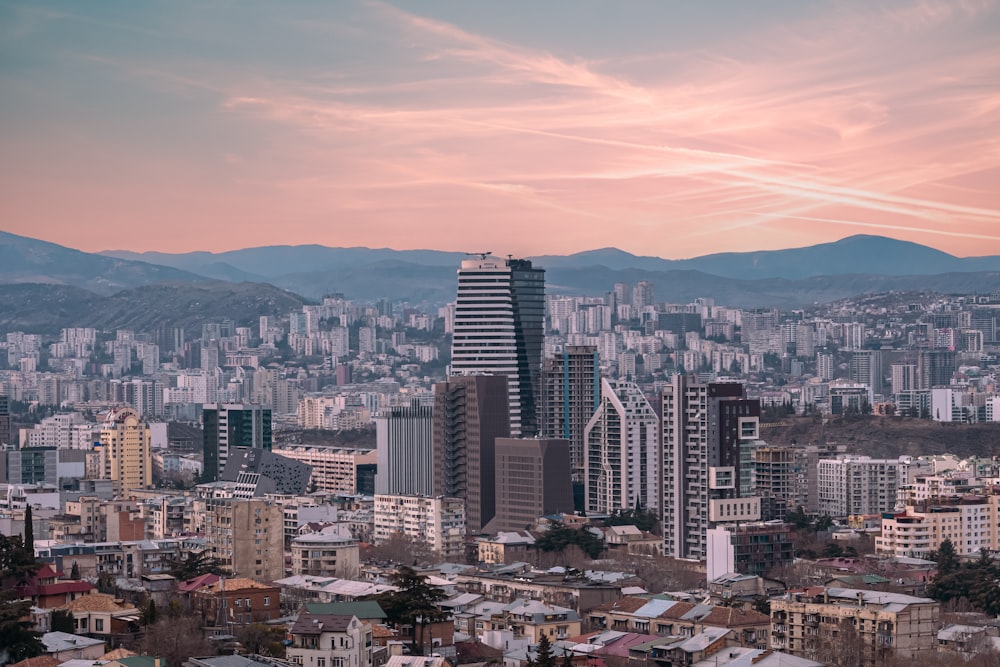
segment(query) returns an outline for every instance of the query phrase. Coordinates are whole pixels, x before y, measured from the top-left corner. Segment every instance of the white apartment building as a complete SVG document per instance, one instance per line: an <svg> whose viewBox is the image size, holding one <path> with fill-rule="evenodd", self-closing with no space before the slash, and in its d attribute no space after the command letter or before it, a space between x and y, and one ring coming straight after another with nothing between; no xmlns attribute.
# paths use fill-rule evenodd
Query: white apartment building
<svg viewBox="0 0 1000 667"><path fill-rule="evenodd" d="M373 539L375 543L385 542L394 534L402 534L426 543L446 561L460 560L464 557L465 513L465 501L458 498L376 494L375 498Z"/></svg>
<svg viewBox="0 0 1000 667"><path fill-rule="evenodd" d="M65 414L57 414L46 418L32 428L20 430L20 441L21 447L55 447L61 449L74 449L89 450L93 448L94 442L99 440L99 425L92 423L88 423L80 413L73 412Z"/></svg>
<svg viewBox="0 0 1000 667"><path fill-rule="evenodd" d="M292 575L329 576L346 579L355 579L359 573L359 544L352 539L335 533L318 533L298 536L291 543Z"/></svg>
<svg viewBox="0 0 1000 667"><path fill-rule="evenodd" d="M584 429L585 500L587 511L605 513L635 507L638 502L642 507L655 511L659 510L657 475L661 468L657 459L659 447L659 418L637 385L630 382L602 379L600 402L597 410Z"/></svg>
<svg viewBox="0 0 1000 667"><path fill-rule="evenodd" d="M820 459L817 465L818 489L818 513L836 517L883 513L891 510L896 503L899 480L900 459L875 459L865 456L845 456L834 459Z"/></svg>
<svg viewBox="0 0 1000 667"><path fill-rule="evenodd" d="M372 627L369 623L360 621L356 616L305 613L300 613L291 629L292 643L286 650L287 659L294 664L303 667L373 667L373 655Z"/></svg>

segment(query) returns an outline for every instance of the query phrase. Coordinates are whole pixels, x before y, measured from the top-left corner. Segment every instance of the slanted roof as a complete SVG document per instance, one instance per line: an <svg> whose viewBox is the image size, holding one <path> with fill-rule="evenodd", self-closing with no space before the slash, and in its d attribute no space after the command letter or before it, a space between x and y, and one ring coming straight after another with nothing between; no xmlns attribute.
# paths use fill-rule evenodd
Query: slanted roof
<svg viewBox="0 0 1000 667"><path fill-rule="evenodd" d="M220 577L214 574L207 573L178 584L176 590L180 593L188 593L205 586L211 585L219 581Z"/></svg>
<svg viewBox="0 0 1000 667"><path fill-rule="evenodd" d="M307 603L305 606L308 613L323 615L341 615L354 616L361 620L385 620L387 616L376 600L366 600L365 601L324 603Z"/></svg>
<svg viewBox="0 0 1000 667"><path fill-rule="evenodd" d="M111 595L96 593L93 593L76 598L65 605L61 608L71 612L106 612L139 611L133 605L118 601Z"/></svg>
<svg viewBox="0 0 1000 667"><path fill-rule="evenodd" d="M8 667L58 667L61 661L50 655L42 655L23 660L16 663L9 664Z"/></svg>
<svg viewBox="0 0 1000 667"><path fill-rule="evenodd" d="M45 633L40 637L47 653L56 653L67 650L77 649L104 644L103 640L57 631Z"/></svg>
<svg viewBox="0 0 1000 667"><path fill-rule="evenodd" d="M293 625L290 631L292 635L317 635L327 632L346 632L352 620L357 617L350 615L341 615L305 613L300 615Z"/></svg>
<svg viewBox="0 0 1000 667"><path fill-rule="evenodd" d="M156 658L152 656L140 655L134 655L118 659L117 662L126 667L156 667Z"/></svg>

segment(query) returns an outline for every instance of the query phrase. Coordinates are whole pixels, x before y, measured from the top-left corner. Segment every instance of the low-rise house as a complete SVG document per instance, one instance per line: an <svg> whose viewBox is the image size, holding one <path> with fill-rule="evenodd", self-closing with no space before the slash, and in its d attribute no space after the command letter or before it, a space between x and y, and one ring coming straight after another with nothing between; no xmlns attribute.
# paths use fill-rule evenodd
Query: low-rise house
<svg viewBox="0 0 1000 667"><path fill-rule="evenodd" d="M588 612L587 619L592 628L644 633L662 636L691 637L710 627L725 628L733 631L732 639L736 645L757 648L767 648L770 624L768 616L752 610L706 604L697 604L667 599L631 597L624 598L598 607Z"/></svg>
<svg viewBox="0 0 1000 667"><path fill-rule="evenodd" d="M542 635L547 635L552 642L581 634L581 619L575 610L546 604L536 600L519 600L503 607L500 613L494 615L494 629L498 625L513 631L515 638L525 638L532 644L536 644Z"/></svg>
<svg viewBox="0 0 1000 667"><path fill-rule="evenodd" d="M89 583L81 580L62 579L63 573L56 571L51 564L45 563L37 570L18 591L21 597L30 598L34 606L45 609L61 607L77 598L90 593L94 587Z"/></svg>
<svg viewBox="0 0 1000 667"><path fill-rule="evenodd" d="M45 648L46 655L53 657L61 663L73 659L83 659L96 660L105 654L105 643L103 639L62 632L49 632L42 635L41 640Z"/></svg>
<svg viewBox="0 0 1000 667"><path fill-rule="evenodd" d="M494 537L481 537L476 540L478 556L478 562L488 564L507 564L524 558L529 550L534 546L535 538L526 532L513 532L501 531Z"/></svg>
<svg viewBox="0 0 1000 667"><path fill-rule="evenodd" d="M73 600L61 608L71 613L73 617L75 632L109 641L116 645L127 640L135 639L141 631L139 622L141 613L135 606L105 594L92 593Z"/></svg>
<svg viewBox="0 0 1000 667"><path fill-rule="evenodd" d="M290 630L292 643L286 650L287 659L297 665L304 667L372 667L374 650L371 624L359 620L356 616L315 614L306 611L300 614Z"/></svg>
<svg viewBox="0 0 1000 667"><path fill-rule="evenodd" d="M194 590L191 594L192 609L201 614L207 628L234 628L267 621L280 616L280 589L275 586L264 584L248 578L231 579L221 578L216 582Z"/></svg>

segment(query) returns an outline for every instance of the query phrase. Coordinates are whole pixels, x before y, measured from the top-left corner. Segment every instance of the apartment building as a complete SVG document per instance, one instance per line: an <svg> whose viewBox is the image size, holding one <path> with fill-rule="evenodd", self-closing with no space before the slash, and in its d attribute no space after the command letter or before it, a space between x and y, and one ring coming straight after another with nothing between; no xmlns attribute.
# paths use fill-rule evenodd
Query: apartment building
<svg viewBox="0 0 1000 667"><path fill-rule="evenodd" d="M318 533L298 537L291 541L292 565L292 575L330 576L349 579L357 577L359 570L359 545L353 539L332 533Z"/></svg>
<svg viewBox="0 0 1000 667"><path fill-rule="evenodd" d="M220 568L234 576L251 578L261 581L275 581L284 575L283 514L281 506L270 500L258 499L211 499L206 504L205 527L206 551L214 558L218 560Z"/></svg>
<svg viewBox="0 0 1000 667"><path fill-rule="evenodd" d="M339 494L373 493L374 473L377 462L376 450L343 448L312 445L289 445L282 448L273 450L274 454L312 466L312 474L309 484L314 484L316 490ZM372 489L364 488L370 481ZM366 470L372 474L366 476Z"/></svg>
<svg viewBox="0 0 1000 667"><path fill-rule="evenodd" d="M914 660L923 653L935 650L941 604L933 600L901 594L857 589L815 587L805 591L791 592L780 598L771 598L771 648L809 659L822 659L855 632L860 643L859 667L875 667L891 657ZM845 624L851 626L853 632L845 628Z"/></svg>
<svg viewBox="0 0 1000 667"><path fill-rule="evenodd" d="M465 502L459 498L414 496L408 495L375 495L373 538L375 543L384 542L397 533L427 543L445 562L464 559L465 513Z"/></svg>
<svg viewBox="0 0 1000 667"><path fill-rule="evenodd" d="M900 459L875 459L865 456L843 456L835 459L820 459L817 465L819 513L835 517L846 517L854 515L876 514L889 511L895 506L898 488Z"/></svg>
<svg viewBox="0 0 1000 667"><path fill-rule="evenodd" d="M876 538L876 552L881 555L923 558L927 558L938 549L944 540L950 540L959 556L975 557L984 549L997 550L1000 546L1000 496L959 496L927 499L906 507L904 511L884 515L881 524L881 535Z"/></svg>

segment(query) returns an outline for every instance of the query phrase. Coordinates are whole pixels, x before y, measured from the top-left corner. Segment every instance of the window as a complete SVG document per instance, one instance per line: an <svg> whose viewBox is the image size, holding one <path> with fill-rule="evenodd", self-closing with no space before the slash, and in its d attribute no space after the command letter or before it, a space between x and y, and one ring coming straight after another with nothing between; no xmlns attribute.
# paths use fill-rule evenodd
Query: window
<svg viewBox="0 0 1000 667"><path fill-rule="evenodd" d="M326 667L326 661L325 657L318 657L316 660L316 667Z"/></svg>
<svg viewBox="0 0 1000 667"><path fill-rule="evenodd" d="M95 619L95 623L94 626L95 632L102 632L104 629L104 623L103 619L97 618L99 619Z"/></svg>
<svg viewBox="0 0 1000 667"><path fill-rule="evenodd" d="M269 596L264 596L263 600L263 604L265 607L269 606Z"/></svg>
<svg viewBox="0 0 1000 667"><path fill-rule="evenodd" d="M242 605L242 600L238 598L236 598L235 601L235 606L237 607L241 607Z"/></svg>

